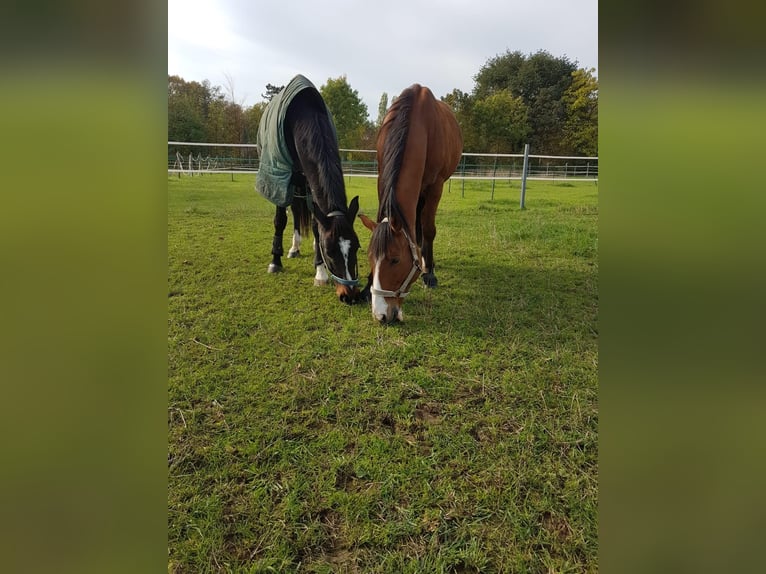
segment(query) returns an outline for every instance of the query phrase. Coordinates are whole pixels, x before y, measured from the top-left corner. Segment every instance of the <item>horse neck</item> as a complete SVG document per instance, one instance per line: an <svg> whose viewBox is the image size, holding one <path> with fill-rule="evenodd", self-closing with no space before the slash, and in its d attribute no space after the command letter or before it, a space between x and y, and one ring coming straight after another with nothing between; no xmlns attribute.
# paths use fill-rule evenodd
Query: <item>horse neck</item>
<svg viewBox="0 0 766 574"><path fill-rule="evenodd" d="M347 206L344 180L338 159L331 159L333 154L327 153L308 163L309 169L304 169L314 200L325 214L335 210L345 210Z"/></svg>
<svg viewBox="0 0 766 574"><path fill-rule="evenodd" d="M331 123L324 111L315 108L312 102L296 111L293 127L293 134L295 150L302 169L308 181L314 200L325 213L337 209L345 210L347 206L344 182L337 145Z"/></svg>

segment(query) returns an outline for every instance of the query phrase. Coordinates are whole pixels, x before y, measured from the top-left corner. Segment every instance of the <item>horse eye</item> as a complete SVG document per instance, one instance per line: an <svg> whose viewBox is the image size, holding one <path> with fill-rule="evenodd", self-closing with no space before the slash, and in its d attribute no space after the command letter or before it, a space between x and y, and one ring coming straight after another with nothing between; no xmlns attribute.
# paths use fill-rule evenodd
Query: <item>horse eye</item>
<svg viewBox="0 0 766 574"><path fill-rule="evenodd" d="M394 265L398 264L400 261L400 259L398 258L392 258L391 260L391 264Z"/></svg>

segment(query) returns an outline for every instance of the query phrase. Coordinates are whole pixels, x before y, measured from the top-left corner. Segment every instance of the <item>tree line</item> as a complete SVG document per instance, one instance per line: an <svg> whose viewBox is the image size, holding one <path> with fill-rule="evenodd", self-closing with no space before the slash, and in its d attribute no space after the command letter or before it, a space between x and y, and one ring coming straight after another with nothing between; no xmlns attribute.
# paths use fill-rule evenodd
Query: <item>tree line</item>
<svg viewBox="0 0 766 574"><path fill-rule="evenodd" d="M455 112L462 130L465 152L520 153L527 142L535 154L594 156L598 154L598 83L593 70L580 68L566 57L555 57L545 51L527 55L517 51L508 51L487 61L474 77L475 85L470 94L457 89L441 97ZM262 102L246 107L236 101L232 81L228 78L227 91L207 81L187 81L178 76L168 75L168 137L170 141L242 143L255 143L260 120L267 103L283 86L267 84ZM345 77L329 78L319 89L334 119L341 149L374 149L376 134L389 103L387 93L382 93L375 121L370 120L367 107Z"/></svg>

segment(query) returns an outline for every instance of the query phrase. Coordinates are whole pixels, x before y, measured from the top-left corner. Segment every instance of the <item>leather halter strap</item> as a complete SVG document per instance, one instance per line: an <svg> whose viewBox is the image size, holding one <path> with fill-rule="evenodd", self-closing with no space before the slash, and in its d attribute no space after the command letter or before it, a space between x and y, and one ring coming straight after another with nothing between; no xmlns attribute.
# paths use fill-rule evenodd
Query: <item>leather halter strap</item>
<svg viewBox="0 0 766 574"><path fill-rule="evenodd" d="M370 292L375 295L380 295L384 297L405 298L410 294L411 281L417 272L422 272L419 262L416 246L403 226L402 230L409 245L413 263L409 273L397 291L384 290L371 287ZM386 216L379 224L387 223L391 224Z"/></svg>
<svg viewBox="0 0 766 574"><path fill-rule="evenodd" d="M328 273L333 280L335 282L341 285L352 287L358 286L360 282L358 278L349 280L344 278L339 277L332 273L330 266L327 263L324 252L322 248L321 242L319 242L319 251L323 262ZM327 213L327 218L343 216L346 214L338 209Z"/></svg>

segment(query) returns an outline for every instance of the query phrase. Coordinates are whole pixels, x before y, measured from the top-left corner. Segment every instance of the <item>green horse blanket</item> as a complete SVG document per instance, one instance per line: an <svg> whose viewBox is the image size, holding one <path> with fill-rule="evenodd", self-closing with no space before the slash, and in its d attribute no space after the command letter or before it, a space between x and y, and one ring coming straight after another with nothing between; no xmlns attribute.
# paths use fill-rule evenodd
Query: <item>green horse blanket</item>
<svg viewBox="0 0 766 574"><path fill-rule="evenodd" d="M268 104L260 121L257 139L260 161L256 181L256 190L268 200L278 206L285 207L290 205L294 197L295 187L292 178L295 168L287 146L284 131L284 123L289 105L298 93L306 89L318 91L311 81L299 73ZM331 114L325 105L336 142L337 136Z"/></svg>

